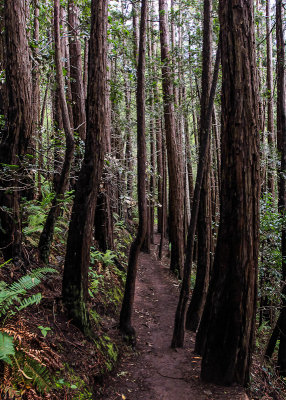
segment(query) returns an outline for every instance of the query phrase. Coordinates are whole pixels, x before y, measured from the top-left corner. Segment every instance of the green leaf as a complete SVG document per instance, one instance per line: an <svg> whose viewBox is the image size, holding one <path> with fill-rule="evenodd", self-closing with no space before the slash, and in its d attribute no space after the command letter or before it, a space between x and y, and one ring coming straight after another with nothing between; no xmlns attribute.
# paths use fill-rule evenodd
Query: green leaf
<svg viewBox="0 0 286 400"><path fill-rule="evenodd" d="M15 355L15 350L13 342L13 337L12 337L7 334L3 332L0 332L0 359L4 361L5 362L9 363L11 362L8 356Z"/></svg>

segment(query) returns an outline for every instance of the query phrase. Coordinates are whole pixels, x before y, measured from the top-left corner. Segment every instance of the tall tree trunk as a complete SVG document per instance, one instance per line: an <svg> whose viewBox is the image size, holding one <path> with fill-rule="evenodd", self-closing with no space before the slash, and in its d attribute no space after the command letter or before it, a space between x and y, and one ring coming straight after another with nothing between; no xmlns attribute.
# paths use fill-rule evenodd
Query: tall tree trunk
<svg viewBox="0 0 286 400"><path fill-rule="evenodd" d="M197 171L197 175L191 213L191 219L188 231L186 254L183 279L178 305L176 311L173 335L171 346L174 348L179 347L183 347L185 331L185 324L187 305L189 299L190 283L192 264L194 252L195 238L200 200L200 196L204 173L204 170L209 153L210 140L211 120L212 113L215 94L220 62L220 42L219 45L216 57L212 83L207 110L205 129L202 134L199 156L199 161Z"/></svg>
<svg viewBox="0 0 286 400"><path fill-rule="evenodd" d="M33 102L34 112L33 121L34 129L33 129L36 134L34 147L37 148L37 157L40 162L40 155L42 150L41 145L42 140L41 136L40 121L40 104L41 106L40 97L40 71L38 58L39 56L39 48L38 44L39 40L39 0L34 0L33 3L34 9L33 32L33 39L34 43L33 50L33 71L32 75L33 83ZM41 187L40 172L38 172L38 185L37 190L39 199L41 196ZM38 171L41 169L38 161Z"/></svg>
<svg viewBox="0 0 286 400"><path fill-rule="evenodd" d="M286 164L286 110L285 87L285 45L283 31L283 9L282 0L277 0L276 5L276 28L277 50L277 129L278 149L281 154L281 167L279 175L279 194L278 207L282 216L285 216L286 206L286 182L285 178ZM282 295L282 305L281 314L279 319L280 337L280 341L278 353L278 367L281 375L286 377L286 287L285 283L286 279L286 231L285 224L283 224L282 231L282 240L281 244L282 260L282 280L283 284Z"/></svg>
<svg viewBox="0 0 286 400"><path fill-rule="evenodd" d="M8 102L5 128L1 129L0 157L1 173L1 177L0 186L8 190L0 190L0 217L1 223L0 236L1 250L6 260L17 256L21 258L22 252L21 242L22 238L21 231L21 223L19 209L21 193L26 189L22 185L29 182L29 178L26 173L23 163L29 161L27 154L29 150L33 128L32 85L32 78L31 74L32 68L29 55L28 41L26 31L25 5L23 0L16 0L12 2L9 0L4 0L4 13L6 56L5 65L7 97ZM11 165L16 166L14 170L9 167Z"/></svg>
<svg viewBox="0 0 286 400"><path fill-rule="evenodd" d="M55 46L55 58L56 74L58 86L58 91L63 124L65 134L66 144L65 157L59 180L56 188L56 192L42 232L40 238L38 247L39 249L39 257L44 263L48 263L49 259L50 249L52 243L56 221L60 213L61 207L61 201L63 201L65 192L67 189L69 181L69 175L73 159L74 145L73 133L71 126L65 92L64 77L62 71L62 58L60 36L60 4L59 0L54 0L54 24Z"/></svg>
<svg viewBox="0 0 286 400"><path fill-rule="evenodd" d="M86 37L85 39L84 44L84 53L83 72L83 83L84 95L84 99L88 98L87 97L87 93L88 77L88 57L89 41Z"/></svg>
<svg viewBox="0 0 286 400"><path fill-rule="evenodd" d="M169 40L167 0L159 0L159 12L160 34L161 50L162 72L163 99L164 103L164 115L168 161L168 165L169 179L171 183L169 186L169 231L171 246L171 257L170 270L181 278L184 258L183 220L183 209L184 205L183 192L183 172L181 168L182 149L181 144L176 134L176 130L174 104L173 97L174 93L172 81L171 66L171 62L169 48Z"/></svg>
<svg viewBox="0 0 286 400"><path fill-rule="evenodd" d="M112 192L112 182L108 175L108 168L103 170L103 174L98 193L97 198L97 203L95 211L94 226L94 238L98 243L99 250L103 252L114 249L113 215L112 202L111 204ZM105 146L106 146L105 151L107 152L107 156L111 154L111 130L109 129L105 137L106 141ZM111 121L110 87L108 83L107 106L108 120ZM109 70L107 70L107 82L109 82Z"/></svg>
<svg viewBox="0 0 286 400"><path fill-rule="evenodd" d="M266 0L266 32L267 54L267 103L268 107L267 132L268 143L269 147L268 158L268 175L267 186L268 190L271 195L273 200L275 199L274 176L275 165L274 164L275 145L274 130L274 122L273 99L273 74L272 51L272 38L270 14L270 0Z"/></svg>
<svg viewBox="0 0 286 400"><path fill-rule="evenodd" d="M147 212L146 189L146 164L147 158L146 151L145 128L145 64L146 42L147 14L148 0L142 0L141 11L140 33L139 50L137 77L137 90L136 94L137 112L137 153L138 199L139 223L137 235L131 246L129 255L127 276L123 301L120 316L120 329L128 338L131 342L135 340L135 331L131 324L132 313L133 309L138 258L141 246L144 240L147 228Z"/></svg>
<svg viewBox="0 0 286 400"><path fill-rule="evenodd" d="M79 133L80 139L85 140L86 123L85 106L85 100L83 82L81 48L81 43L79 37L79 10L74 0L69 0L68 8L69 38L70 71L73 118L74 130Z"/></svg>
<svg viewBox="0 0 286 400"><path fill-rule="evenodd" d="M210 145L206 161L206 165L204 171L204 176L200 196L200 202L198 218L198 255L196 281L186 318L186 328L191 330L196 331L202 314L206 298L210 275L211 263L211 227L212 223L211 212L211 189L210 172L211 168L210 157ZM212 65L212 0L204 0L203 45L202 85L201 96L200 134L200 140L201 142L205 128L208 104L211 85Z"/></svg>
<svg viewBox="0 0 286 400"><path fill-rule="evenodd" d="M259 173L258 89L256 68L253 5L253 0L244 1L236 0L230 2L226 0L220 0L219 18L220 17L222 47L222 181L221 204L221 219L215 256L213 274L200 327L204 327L203 333L205 342L201 349L203 357L201 375L203 380L217 384L228 385L235 383L246 385L249 380L249 371L254 342L256 301L257 295L257 275L259 236L259 200L260 196Z"/></svg>
<svg viewBox="0 0 286 400"><path fill-rule="evenodd" d="M127 125L126 132L126 145L125 154L127 174L127 180L126 184L127 192L127 196L131 199L133 195L133 158L132 141L131 118L131 91L128 84L128 80L126 77L125 88L125 94L126 116L126 121ZM132 216L132 212L128 217L131 218Z"/></svg>
<svg viewBox="0 0 286 400"><path fill-rule="evenodd" d="M90 335L90 326L86 304L88 292L88 269L90 261L90 248L94 223L94 215L98 190L104 163L105 139L110 129L107 82L107 28L108 0L92 0L91 7L91 29L89 53L88 87L87 102L87 124L85 154L83 163L77 183L74 202L68 236L62 289L63 301L70 316L76 325Z"/></svg>

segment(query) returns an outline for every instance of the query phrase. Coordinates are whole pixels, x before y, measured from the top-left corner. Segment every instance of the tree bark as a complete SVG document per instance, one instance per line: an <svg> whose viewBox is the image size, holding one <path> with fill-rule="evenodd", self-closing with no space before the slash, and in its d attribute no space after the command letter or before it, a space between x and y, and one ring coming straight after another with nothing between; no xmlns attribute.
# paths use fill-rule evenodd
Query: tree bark
<svg viewBox="0 0 286 400"><path fill-rule="evenodd" d="M255 51L253 0L244 1L238 0L231 1L220 0L219 14L221 27L222 53L222 170L221 219L215 256L213 274L200 327L203 337L201 378L206 381L223 385L239 384L246 385L249 380L249 371L254 341L257 291L257 275L259 236L259 200L260 196L259 177L259 138L258 115L258 90Z"/></svg>
<svg viewBox="0 0 286 400"><path fill-rule="evenodd" d="M205 161L206 163L204 170L204 174L200 196L200 202L197 227L198 235L198 255L196 281L191 300L186 317L186 328L191 330L196 331L201 318L206 298L210 275L211 263L211 227L212 223L211 212L211 193L210 170L211 165L210 160L210 145L209 147L208 154ZM212 0L204 0L203 44L203 55L201 101L200 130L200 142L202 139L203 133L205 129L208 103L211 86L212 64Z"/></svg>
<svg viewBox="0 0 286 400"><path fill-rule="evenodd" d="M268 192L271 194L273 202L275 198L275 180L274 176L275 166L274 160L275 148L274 127L273 94L273 74L272 51L272 39L270 13L270 0L266 0L266 33L267 55L267 106L268 110L267 129L268 147L269 145L268 158L268 175L267 184Z"/></svg>
<svg viewBox="0 0 286 400"><path fill-rule="evenodd" d="M79 11L78 7L73 0L69 0L68 7L69 38L70 71L71 85L72 104L73 116L74 130L79 133L80 139L85 140L86 132L85 100L83 82L81 48L81 43L79 37L79 16L78 18Z"/></svg>
<svg viewBox="0 0 286 400"><path fill-rule="evenodd" d="M286 205L286 182L285 178L286 164L286 110L285 87L285 45L283 31L283 9L282 0L277 0L276 5L276 29L277 51L277 128L278 150L281 154L281 164L279 176L279 190L278 209L282 216L285 217ZM281 249L282 257L282 282L283 286L282 293L282 306L279 319L280 337L280 341L278 353L278 360L277 364L281 375L286 377L286 296L286 287L285 283L286 279L286 231L285 224L283 224L282 229Z"/></svg>
<svg viewBox="0 0 286 400"><path fill-rule="evenodd" d="M49 262L50 248L52 243L56 221L59 216L61 209L61 204L68 186L71 167L73 159L74 147L74 140L69 115L65 92L64 77L62 71L62 58L60 36L60 4L59 0L54 0L54 24L55 46L55 59L56 73L60 106L62 113L62 118L65 135L66 143L65 157L58 184L57 183L56 192L42 232L40 238L38 247L40 260L46 264Z"/></svg>
<svg viewBox="0 0 286 400"><path fill-rule="evenodd" d="M171 346L174 348L179 347L183 347L185 331L185 324L187 305L189 299L190 281L194 250L195 236L196 232L201 190L206 162L209 152L210 140L211 118L217 82L220 62L220 43L217 52L210 95L208 104L205 129L202 136L199 157L199 161L197 171L197 175L193 200L192 207L190 224L188 229L188 233L186 255L184 267L184 272L178 305L176 311L173 335Z"/></svg>
<svg viewBox="0 0 286 400"><path fill-rule="evenodd" d="M134 342L135 338L135 331L131 324L134 299L138 257L142 244L144 240L147 228L147 212L146 189L146 164L147 158L146 151L145 128L145 58L146 48L147 10L148 4L147 0L142 0L141 11L140 33L139 50L137 77L137 90L136 94L137 112L137 162L138 190L138 200L139 222L138 231L135 239L131 245L129 256L127 276L123 301L120 316L120 329L123 334L127 336L129 341Z"/></svg>
<svg viewBox="0 0 286 400"><path fill-rule="evenodd" d="M13 1L5 0L4 5L5 42L6 46L5 64L7 99L8 101L5 127L0 132L1 137L0 152L1 175L0 186L7 190L0 190L0 217L1 223L0 236L1 250L5 259L8 259L22 256L22 244L21 223L19 210L20 202L20 197L27 188L25 185L31 181L25 169L25 163L29 162L28 154L31 141L33 126L32 83L32 78L31 74L32 68L29 55L28 41L26 31L25 5L23 0L17 0Z"/></svg>
<svg viewBox="0 0 286 400"><path fill-rule="evenodd" d="M97 195L103 169L105 148L105 138L108 134L110 127L107 93L107 28L108 0L92 0L91 9L91 29L89 53L88 87L87 100L87 119L86 142L84 159L77 183L70 225L68 235L62 290L63 300L68 313L76 325L86 333L90 335L90 324L86 304L88 292L88 269L90 261L90 248L94 223L94 217Z"/></svg>
<svg viewBox="0 0 286 400"><path fill-rule="evenodd" d="M170 270L174 273L181 277L184 259L183 219L183 209L184 205L183 192L183 172L181 168L182 149L181 144L176 134L174 103L173 97L174 93L172 81L171 62L169 48L169 34L167 17L168 13L166 0L159 0L159 15L160 33L161 51L162 73L163 98L164 104L164 115L168 163L169 179L171 183L169 186L169 233L171 245L171 257Z"/></svg>

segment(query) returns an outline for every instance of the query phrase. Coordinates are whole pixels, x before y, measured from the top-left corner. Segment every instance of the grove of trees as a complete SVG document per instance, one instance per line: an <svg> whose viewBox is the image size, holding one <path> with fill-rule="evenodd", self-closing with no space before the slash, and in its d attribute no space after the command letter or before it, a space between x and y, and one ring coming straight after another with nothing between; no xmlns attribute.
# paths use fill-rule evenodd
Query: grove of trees
<svg viewBox="0 0 286 400"><path fill-rule="evenodd" d="M160 235L157 258L161 258L164 243L168 242L170 274L180 281L180 294L176 312L171 348L183 347L186 331L196 332L195 352L202 357L201 377L204 381L222 385L248 385L258 337L264 336L259 350L272 365L279 376L286 377L286 193L285 4L284 0L203 0L196 2L185 0L1 0L0 5L0 60L1 70L0 93L0 239L1 265L17 265L25 275L34 263L43 268L62 263L60 301L69 319L90 339L97 341L89 305L91 252L95 250L100 254L113 254L113 260L126 278L118 329L133 346L137 340L133 323L133 310L139 252L149 253L156 235ZM125 248L115 232L121 226L132 238ZM59 242L65 255L56 253ZM5 361L0 344L0 363ZM121 260L128 258L127 265Z"/></svg>

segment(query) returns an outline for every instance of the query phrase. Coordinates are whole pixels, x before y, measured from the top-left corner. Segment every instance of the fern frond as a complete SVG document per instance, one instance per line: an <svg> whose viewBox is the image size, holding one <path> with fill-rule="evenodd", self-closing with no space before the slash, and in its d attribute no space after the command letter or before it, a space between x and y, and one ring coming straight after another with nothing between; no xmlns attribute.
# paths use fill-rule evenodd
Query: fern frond
<svg viewBox="0 0 286 400"><path fill-rule="evenodd" d="M58 272L55 268L47 267L42 267L44 268L39 268L34 270L29 274L32 278L36 278L40 280L42 280L48 273L54 274Z"/></svg>
<svg viewBox="0 0 286 400"><path fill-rule="evenodd" d="M42 294L41 293L37 293L27 298L25 298L22 300L20 300L20 305L15 307L17 312L20 311L25 308L34 304L39 304L41 300L42 296Z"/></svg>
<svg viewBox="0 0 286 400"><path fill-rule="evenodd" d="M34 277L29 274L22 277L17 281L12 283L13 284L9 285L8 289L12 296L14 294L24 294L29 290L30 290L36 286L40 283L40 279Z"/></svg>
<svg viewBox="0 0 286 400"><path fill-rule="evenodd" d="M21 379L28 380L38 391L42 392L50 388L51 384L51 380L49 372L45 365L28 357L21 351L15 353L16 354L14 358L20 368L20 372L22 375Z"/></svg>
<svg viewBox="0 0 286 400"><path fill-rule="evenodd" d="M23 299L27 292L37 286L44 278L48 273L53 273L57 272L54 268L46 267L37 269L30 273L22 277L17 281L9 285L2 281L0 283L0 318L9 313L9 315L14 315L16 311L19 311L33 304L38 304L40 300L39 294ZM15 302L16 303L20 304L15 307ZM12 306L16 308L13 311Z"/></svg>
<svg viewBox="0 0 286 400"><path fill-rule="evenodd" d="M12 337L7 334L0 331L0 359L9 364L11 363L10 356L12 356L15 354L15 350L14 346L13 337Z"/></svg>

